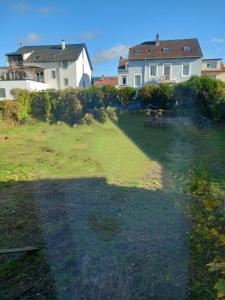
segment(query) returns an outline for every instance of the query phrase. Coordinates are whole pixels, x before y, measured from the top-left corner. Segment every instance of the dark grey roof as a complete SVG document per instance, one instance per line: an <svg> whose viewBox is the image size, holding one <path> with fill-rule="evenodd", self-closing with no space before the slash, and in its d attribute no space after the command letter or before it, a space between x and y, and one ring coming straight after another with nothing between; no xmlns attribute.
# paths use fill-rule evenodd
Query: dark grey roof
<svg viewBox="0 0 225 300"><path fill-rule="evenodd" d="M209 61L220 60L224 60L221 58L205 58L201 60L204 61Z"/></svg>
<svg viewBox="0 0 225 300"><path fill-rule="evenodd" d="M24 46L20 48L15 52L6 54L8 56L18 55L22 55L28 53L32 53L25 61L26 63L45 62L51 62L72 61L76 61L79 57L83 49L85 48L91 68L92 68L92 66L90 58L85 44L66 44L65 48L63 51L61 45L55 45L33 46Z"/></svg>

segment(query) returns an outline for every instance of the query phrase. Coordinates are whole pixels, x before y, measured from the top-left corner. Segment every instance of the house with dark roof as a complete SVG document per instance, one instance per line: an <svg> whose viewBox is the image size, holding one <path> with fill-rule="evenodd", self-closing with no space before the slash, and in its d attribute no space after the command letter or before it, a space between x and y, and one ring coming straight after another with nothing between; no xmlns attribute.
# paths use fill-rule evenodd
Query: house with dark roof
<svg viewBox="0 0 225 300"><path fill-rule="evenodd" d="M157 84L164 82L179 83L188 80L191 76L196 75L201 76L202 59L203 55L198 39L195 38L191 39L165 40L161 40L158 33L155 40L141 43L129 49L128 59L121 57L119 62L118 71L118 78L119 86L131 86L137 88L150 84Z"/></svg>
<svg viewBox="0 0 225 300"><path fill-rule="evenodd" d="M225 82L225 67L223 63L222 58L212 58L210 59L203 59L202 62L202 73L203 77L205 75L215 79L221 80L221 81Z"/></svg>
<svg viewBox="0 0 225 300"><path fill-rule="evenodd" d="M13 97L10 92L11 89L16 88L21 88L31 90L40 90L51 89L62 90L69 87L73 88L80 87L88 87L92 82L92 66L89 54L85 44L66 44L64 39L61 44L57 45L31 46L25 46L21 45L17 51L6 54L7 62L8 66L0 68L0 99L12 99Z"/></svg>

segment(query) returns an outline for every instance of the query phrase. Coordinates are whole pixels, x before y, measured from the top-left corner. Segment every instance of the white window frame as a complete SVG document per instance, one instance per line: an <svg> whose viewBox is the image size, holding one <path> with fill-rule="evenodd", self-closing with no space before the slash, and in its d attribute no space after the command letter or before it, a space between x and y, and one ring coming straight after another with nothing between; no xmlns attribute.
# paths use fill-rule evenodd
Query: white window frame
<svg viewBox="0 0 225 300"><path fill-rule="evenodd" d="M134 76L134 87L138 88L142 86L142 74L140 73L135 73ZM140 76L140 85L138 86L136 85L135 78L136 76Z"/></svg>
<svg viewBox="0 0 225 300"><path fill-rule="evenodd" d="M163 76L167 76L165 74L165 66L170 66L170 81L172 78L172 63L165 63L163 66Z"/></svg>
<svg viewBox="0 0 225 300"><path fill-rule="evenodd" d="M64 78L64 86L69 86L69 79L68 78ZM67 79L67 85L65 82Z"/></svg>
<svg viewBox="0 0 225 300"><path fill-rule="evenodd" d="M122 75L121 78L121 85L123 86L127 86L127 81L128 77L126 75ZM123 79L126 78L126 84L123 83Z"/></svg>
<svg viewBox="0 0 225 300"><path fill-rule="evenodd" d="M158 77L158 64L150 64L149 67L149 77ZM156 75L151 75L151 67L154 66L156 67Z"/></svg>
<svg viewBox="0 0 225 300"><path fill-rule="evenodd" d="M182 77L190 77L191 75L191 63L183 63L182 66ZM189 65L189 74L188 75L184 74L184 67L185 65Z"/></svg>

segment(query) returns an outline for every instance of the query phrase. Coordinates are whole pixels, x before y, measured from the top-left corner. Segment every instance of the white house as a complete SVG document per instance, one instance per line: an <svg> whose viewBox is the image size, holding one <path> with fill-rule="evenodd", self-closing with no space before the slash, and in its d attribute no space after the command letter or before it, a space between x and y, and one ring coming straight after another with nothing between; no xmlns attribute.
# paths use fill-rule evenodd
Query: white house
<svg viewBox="0 0 225 300"><path fill-rule="evenodd" d="M0 68L0 100L7 99L14 99L10 92L12 88L17 88L40 91L41 90L52 89L61 90L70 87L74 88L79 87L88 87L92 82L92 66L86 45L84 44L65 44L65 40L59 45L31 46L22 46L15 52L6 54L8 66Z"/></svg>
<svg viewBox="0 0 225 300"><path fill-rule="evenodd" d="M224 82L225 82L225 68L223 63L222 58L214 58L210 59L203 59L202 62L202 75L206 75L212 78L220 80Z"/></svg>
<svg viewBox="0 0 225 300"><path fill-rule="evenodd" d="M179 83L188 80L191 76L196 75L201 76L202 60L202 51L199 43L197 39L164 40L160 40L159 36L157 33L155 41L144 42L129 49L128 59L120 58L118 70L118 74L119 86L131 86L137 88L150 84L158 84L161 82L170 82Z"/></svg>

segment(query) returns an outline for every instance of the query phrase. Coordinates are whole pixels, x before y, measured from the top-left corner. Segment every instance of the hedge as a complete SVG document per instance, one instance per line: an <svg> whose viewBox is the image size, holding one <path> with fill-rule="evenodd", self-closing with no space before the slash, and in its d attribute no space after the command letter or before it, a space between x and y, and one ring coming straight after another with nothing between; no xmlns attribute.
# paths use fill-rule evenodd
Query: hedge
<svg viewBox="0 0 225 300"><path fill-rule="evenodd" d="M18 101L1 101L0 109L2 118L15 119L21 122L26 122L30 118L34 118L42 121L46 121L50 120L54 122L62 121L72 125L79 122L87 113L92 113L94 117L101 122L105 121L108 115L113 121L117 122L117 117L114 112L107 110L107 107L128 108L130 104L138 104L142 108L148 107L166 110L177 109L187 109L192 105L197 113L202 115L217 122L225 122L225 85L220 81L207 77L193 77L188 81L178 84L163 83L158 86L145 86L137 91L131 87L126 87L118 89L111 86L98 87L92 86L86 89L74 89L70 88L62 91L50 90L42 92L30 92L26 90L13 90L12 93Z"/></svg>

